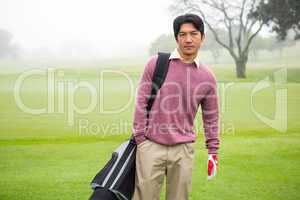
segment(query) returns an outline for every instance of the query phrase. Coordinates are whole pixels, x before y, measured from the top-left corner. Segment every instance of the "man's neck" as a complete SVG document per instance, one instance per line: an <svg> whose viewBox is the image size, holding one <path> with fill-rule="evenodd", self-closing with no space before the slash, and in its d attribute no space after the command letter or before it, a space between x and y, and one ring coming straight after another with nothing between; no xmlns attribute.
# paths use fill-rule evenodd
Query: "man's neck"
<svg viewBox="0 0 300 200"><path fill-rule="evenodd" d="M197 52L198 53L197 51L195 54L186 55L188 54L183 54L179 48L177 48L179 55L180 53L180 57L181 57L183 62L188 63L192 63L197 56Z"/></svg>

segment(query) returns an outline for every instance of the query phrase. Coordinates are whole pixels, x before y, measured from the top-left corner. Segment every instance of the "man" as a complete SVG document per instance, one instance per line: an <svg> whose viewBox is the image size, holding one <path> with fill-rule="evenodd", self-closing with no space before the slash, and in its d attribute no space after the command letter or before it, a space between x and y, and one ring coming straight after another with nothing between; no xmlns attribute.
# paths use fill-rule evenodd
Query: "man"
<svg viewBox="0 0 300 200"><path fill-rule="evenodd" d="M145 67L144 72L140 80L136 101L133 126L133 133L137 143L136 162L136 182L133 200L159 200L161 186L166 175L166 200L187 200L191 187L192 174L194 154L194 144L196 136L193 130L195 116L200 105L202 109L203 124L209 157L208 162L208 179L212 178L216 173L217 161L217 151L219 147L218 126L219 115L218 110L217 85L216 80L212 72L204 65L200 63L199 50L205 38L203 21L199 16L192 14L185 14L176 18L173 23L174 35L177 43L177 47L170 56L169 63L169 69L164 83L158 92L149 115L149 121L147 126L146 108L147 104L147 98L151 93L151 85L152 77L156 64L157 56L152 57Z"/></svg>

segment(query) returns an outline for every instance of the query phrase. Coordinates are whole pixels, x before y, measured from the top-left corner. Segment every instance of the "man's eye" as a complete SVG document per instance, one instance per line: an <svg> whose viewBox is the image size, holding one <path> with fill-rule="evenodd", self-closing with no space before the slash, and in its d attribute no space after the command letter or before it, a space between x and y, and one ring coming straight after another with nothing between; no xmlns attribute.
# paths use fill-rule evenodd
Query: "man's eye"
<svg viewBox="0 0 300 200"><path fill-rule="evenodd" d="M184 33L180 33L180 34L178 35L182 37L186 35Z"/></svg>

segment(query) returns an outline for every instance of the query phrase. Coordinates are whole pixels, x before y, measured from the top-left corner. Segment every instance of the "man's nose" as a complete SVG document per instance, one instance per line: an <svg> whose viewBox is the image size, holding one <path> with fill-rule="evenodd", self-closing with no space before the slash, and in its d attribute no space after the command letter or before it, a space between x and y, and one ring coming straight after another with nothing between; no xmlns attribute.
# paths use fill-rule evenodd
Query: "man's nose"
<svg viewBox="0 0 300 200"><path fill-rule="evenodd" d="M191 35L187 34L186 41L187 42L192 42L192 38Z"/></svg>

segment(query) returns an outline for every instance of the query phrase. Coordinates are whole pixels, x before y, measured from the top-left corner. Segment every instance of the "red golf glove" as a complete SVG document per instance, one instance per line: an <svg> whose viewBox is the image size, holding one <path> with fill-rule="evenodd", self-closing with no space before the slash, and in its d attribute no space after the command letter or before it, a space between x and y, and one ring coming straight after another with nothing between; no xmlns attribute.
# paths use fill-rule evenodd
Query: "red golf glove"
<svg viewBox="0 0 300 200"><path fill-rule="evenodd" d="M208 180L210 180L214 178L216 176L217 172L218 162L217 155L211 154L209 154L208 157Z"/></svg>

